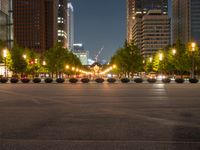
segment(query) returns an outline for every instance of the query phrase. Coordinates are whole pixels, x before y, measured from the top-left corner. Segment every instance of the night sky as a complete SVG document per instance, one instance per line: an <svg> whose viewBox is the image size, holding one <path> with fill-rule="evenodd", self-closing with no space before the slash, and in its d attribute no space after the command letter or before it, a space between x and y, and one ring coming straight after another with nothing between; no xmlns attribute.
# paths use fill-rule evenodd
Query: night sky
<svg viewBox="0 0 200 150"><path fill-rule="evenodd" d="M85 45L85 49L90 51L90 57L93 58L96 53L100 50L103 45L104 49L101 55L100 54L100 59L109 59L118 48L122 46L125 40L126 36L126 0L71 0L72 3L74 7L75 27L75 42L79 43L83 43Z"/></svg>

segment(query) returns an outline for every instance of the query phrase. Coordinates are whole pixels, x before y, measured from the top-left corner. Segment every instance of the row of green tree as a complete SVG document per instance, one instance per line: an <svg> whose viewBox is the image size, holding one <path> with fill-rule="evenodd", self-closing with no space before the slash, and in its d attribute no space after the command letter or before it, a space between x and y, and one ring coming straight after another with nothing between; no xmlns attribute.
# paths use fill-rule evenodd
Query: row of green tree
<svg viewBox="0 0 200 150"><path fill-rule="evenodd" d="M5 42L0 41L0 51L1 49L0 58L0 62L6 63L7 68L15 74L28 75L36 76L40 73L47 73L53 77L54 75L59 76L64 73L70 74L74 73L68 69L67 71L66 69L66 65L75 67L79 68L83 67L78 57L68 50L64 48L60 45L58 44L54 47L48 50L43 53L37 53L36 51L28 49L29 48L23 48L16 44L14 44L13 48L9 50L7 49L7 54L6 58L4 58L3 53L3 49L7 48L4 43Z"/></svg>
<svg viewBox="0 0 200 150"><path fill-rule="evenodd" d="M117 51L111 59L111 64L115 64L119 67L114 71L119 74L121 76L128 76L136 74L142 72L151 73L149 72L154 72L167 75L174 75L172 74L180 75L182 78L186 73L187 75L191 74L193 61L194 61L194 65L195 73L198 74L200 73L200 53L199 49L196 45L192 52L191 43L186 45L182 43L178 40L173 46L167 46L166 48L159 50L154 54L153 55L146 58L143 58L139 49L134 43L129 43L125 42L124 46L121 48L117 50Z"/></svg>

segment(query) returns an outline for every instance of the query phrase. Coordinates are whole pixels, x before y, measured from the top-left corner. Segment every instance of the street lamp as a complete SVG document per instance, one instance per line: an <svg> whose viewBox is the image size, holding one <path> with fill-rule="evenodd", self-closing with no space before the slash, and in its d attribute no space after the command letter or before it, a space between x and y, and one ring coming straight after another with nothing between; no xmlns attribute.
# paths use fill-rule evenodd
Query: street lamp
<svg viewBox="0 0 200 150"><path fill-rule="evenodd" d="M66 69L69 69L69 65L66 65Z"/></svg>
<svg viewBox="0 0 200 150"><path fill-rule="evenodd" d="M150 63L152 63L153 58L151 56L149 59Z"/></svg>
<svg viewBox="0 0 200 150"><path fill-rule="evenodd" d="M7 59L6 61L7 55L7 50L5 48L3 51L3 55L5 63L5 77L7 77L7 63L6 65L7 61L6 63Z"/></svg>
<svg viewBox="0 0 200 150"><path fill-rule="evenodd" d="M112 67L115 69L117 66L114 64Z"/></svg>
<svg viewBox="0 0 200 150"><path fill-rule="evenodd" d="M194 58L194 54L196 46L196 43L194 42L191 43L192 53L192 78L194 78L194 71L195 65Z"/></svg>
<svg viewBox="0 0 200 150"><path fill-rule="evenodd" d="M176 49L172 49L172 54L175 55L176 55Z"/></svg>
<svg viewBox="0 0 200 150"><path fill-rule="evenodd" d="M163 54L161 52L159 55L159 60L162 61L163 59ZM163 67L162 69L162 64L161 66L161 76L163 79L163 76L162 73L163 75L162 71Z"/></svg>
<svg viewBox="0 0 200 150"><path fill-rule="evenodd" d="M23 57L25 60L27 57L27 55L24 54Z"/></svg>
<svg viewBox="0 0 200 150"><path fill-rule="evenodd" d="M162 61L163 59L163 54L161 52L159 55L159 60Z"/></svg>
<svg viewBox="0 0 200 150"><path fill-rule="evenodd" d="M46 61L43 61L42 65L43 63L43 66L46 66Z"/></svg>
<svg viewBox="0 0 200 150"><path fill-rule="evenodd" d="M39 59L35 59L35 64L37 64L38 60Z"/></svg>

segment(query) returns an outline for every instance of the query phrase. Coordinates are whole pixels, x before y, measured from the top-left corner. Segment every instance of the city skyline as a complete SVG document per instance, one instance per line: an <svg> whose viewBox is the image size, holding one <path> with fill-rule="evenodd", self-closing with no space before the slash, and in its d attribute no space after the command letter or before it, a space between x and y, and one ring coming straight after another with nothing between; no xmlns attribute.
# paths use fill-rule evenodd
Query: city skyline
<svg viewBox="0 0 200 150"><path fill-rule="evenodd" d="M100 59L104 58L108 60L114 53L118 48L122 47L124 42L126 38L126 1L124 0L108 0L110 1L104 0L99 1L87 0L82 1L76 0L71 0L73 7L74 5L75 33L75 43L84 43L85 47L85 49L90 51L90 57L94 59L94 55L98 53L99 50L103 47L105 48L100 56Z"/></svg>

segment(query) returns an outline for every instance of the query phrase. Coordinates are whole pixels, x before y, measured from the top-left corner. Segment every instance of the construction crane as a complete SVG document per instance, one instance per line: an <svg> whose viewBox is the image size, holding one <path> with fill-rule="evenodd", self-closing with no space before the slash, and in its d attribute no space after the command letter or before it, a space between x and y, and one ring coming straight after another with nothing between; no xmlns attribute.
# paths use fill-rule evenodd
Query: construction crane
<svg viewBox="0 0 200 150"><path fill-rule="evenodd" d="M104 48L104 45L99 51L97 55L96 55L94 60L96 61L94 62L98 62L98 58L99 56L102 52Z"/></svg>

